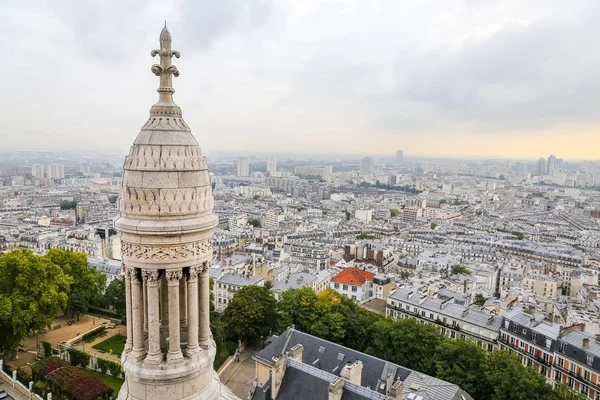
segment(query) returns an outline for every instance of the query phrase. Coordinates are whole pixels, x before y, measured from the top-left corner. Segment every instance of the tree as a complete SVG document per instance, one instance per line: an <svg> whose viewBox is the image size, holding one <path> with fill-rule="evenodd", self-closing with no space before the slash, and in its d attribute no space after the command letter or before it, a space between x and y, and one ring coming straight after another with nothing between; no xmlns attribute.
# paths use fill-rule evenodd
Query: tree
<svg viewBox="0 0 600 400"><path fill-rule="evenodd" d="M400 212L398 209L391 209L390 212L392 218L394 218L398 216Z"/></svg>
<svg viewBox="0 0 600 400"><path fill-rule="evenodd" d="M106 307L111 307L118 313L124 316L126 306L125 295L125 282L123 278L119 277L120 278L113 279L107 287L105 291L103 297L103 301Z"/></svg>
<svg viewBox="0 0 600 400"><path fill-rule="evenodd" d="M254 227L256 228L261 226L260 221L259 219L255 218L251 220L250 219L250 224Z"/></svg>
<svg viewBox="0 0 600 400"><path fill-rule="evenodd" d="M440 333L439 328L427 324L423 325L411 318L397 320L381 319L374 323L372 342L367 352L375 356L406 367L435 376L436 370L436 350L445 338Z"/></svg>
<svg viewBox="0 0 600 400"><path fill-rule="evenodd" d="M296 329L308 333L316 317L314 309L317 299L315 292L308 287L297 289L293 289L283 292L282 296L278 304L279 318L277 328L277 332L282 332L289 326L294 325Z"/></svg>
<svg viewBox="0 0 600 400"><path fill-rule="evenodd" d="M512 234L518 238L518 240L522 240L526 237L525 236L522 232L517 231L513 231Z"/></svg>
<svg viewBox="0 0 600 400"><path fill-rule="evenodd" d="M223 314L223 320L231 332L235 335L238 340L242 340L251 343L256 342L262 337L267 338L275 327L277 322L277 306L275 298L269 289L259 286L246 286L237 292L229 303Z"/></svg>
<svg viewBox="0 0 600 400"><path fill-rule="evenodd" d="M102 273L88 266L87 257L85 253L68 252L63 250L55 249L51 249L45 257L55 264L61 267L64 273L72 277L73 279L69 295L67 306L65 311L71 314L72 318L76 317L79 321L79 316L87 312L90 304L100 302L102 294L106 281L106 276Z"/></svg>
<svg viewBox="0 0 600 400"><path fill-rule="evenodd" d="M473 302L473 304L477 305L482 306L484 305L487 299L481 294L479 293L477 293Z"/></svg>
<svg viewBox="0 0 600 400"><path fill-rule="evenodd" d="M471 271L467 268L458 264L456 264L451 266L451 275L463 274L470 275L471 273Z"/></svg>
<svg viewBox="0 0 600 400"><path fill-rule="evenodd" d="M56 316L66 306L68 298L68 292L72 279L63 272L61 268L54 264L47 258L34 255L30 250L15 250L0 256L0 353L13 356L21 340L30 334L49 327Z"/></svg>
<svg viewBox="0 0 600 400"><path fill-rule="evenodd" d="M544 377L530 368L522 365L518 355L502 350L487 354L487 359L481 372L481 377L484 383L482 391L479 398L483 398L493 400L508 400L529 399L540 400L551 399L553 394L551 386L547 385Z"/></svg>
<svg viewBox="0 0 600 400"><path fill-rule="evenodd" d="M60 209L62 210L66 210L75 209L77 204L77 202L75 201L62 200L60 203Z"/></svg>
<svg viewBox="0 0 600 400"><path fill-rule="evenodd" d="M437 226L437 224L433 222L430 224L430 227L433 231Z"/></svg>
<svg viewBox="0 0 600 400"><path fill-rule="evenodd" d="M455 340L444 340L437 349L436 356L436 376L440 379L456 384L465 390L475 398L485 398L480 394L485 391L484 384L481 379L480 372L482 370L486 360L486 354L482 349L471 342L463 339Z"/></svg>
<svg viewBox="0 0 600 400"><path fill-rule="evenodd" d="M572 391L567 385L563 384L557 384L554 390L552 399L557 400L586 400L587 398L585 395Z"/></svg>

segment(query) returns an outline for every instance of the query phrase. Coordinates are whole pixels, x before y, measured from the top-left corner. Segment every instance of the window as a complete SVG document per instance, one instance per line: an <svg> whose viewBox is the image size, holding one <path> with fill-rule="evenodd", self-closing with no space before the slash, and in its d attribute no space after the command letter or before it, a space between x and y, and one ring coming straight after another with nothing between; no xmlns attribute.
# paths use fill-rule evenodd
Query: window
<svg viewBox="0 0 600 400"><path fill-rule="evenodd" d="M334 287L335 289L339 289L339 283L334 283Z"/></svg>
<svg viewBox="0 0 600 400"><path fill-rule="evenodd" d="M550 357L548 353L543 352L542 356L543 360L547 363L549 363L549 357Z"/></svg>
<svg viewBox="0 0 600 400"><path fill-rule="evenodd" d="M522 350L523 349L525 348L525 343L522 341L520 341L519 346Z"/></svg>
<svg viewBox="0 0 600 400"><path fill-rule="evenodd" d="M552 340L550 339L546 339L545 347L548 348L550 348L552 343Z"/></svg>
<svg viewBox="0 0 600 400"><path fill-rule="evenodd" d="M561 382L562 380L562 373L558 371L556 371L555 376L555 380Z"/></svg>
<svg viewBox="0 0 600 400"><path fill-rule="evenodd" d="M522 331L523 335L526 335L527 333L527 329L523 328Z"/></svg>
<svg viewBox="0 0 600 400"><path fill-rule="evenodd" d="M509 329L509 325L510 323L507 319L506 321L505 319L504 324L505 329Z"/></svg>
<svg viewBox="0 0 600 400"><path fill-rule="evenodd" d="M489 344L487 346L487 350L491 352L493 349L493 345Z"/></svg>
<svg viewBox="0 0 600 400"><path fill-rule="evenodd" d="M346 284L343 285L343 290L346 291L348 290L348 285Z"/></svg>
<svg viewBox="0 0 600 400"><path fill-rule="evenodd" d="M356 301L357 299L356 295L352 295L352 299Z"/></svg>
<svg viewBox="0 0 600 400"><path fill-rule="evenodd" d="M421 311L421 316L425 317L425 311Z"/></svg>
<svg viewBox="0 0 600 400"><path fill-rule="evenodd" d="M564 367L564 361L560 356L558 359L558 364L560 367Z"/></svg>
<svg viewBox="0 0 600 400"><path fill-rule="evenodd" d="M594 356L588 354L587 356L586 354L586 364L591 365L589 366L593 365L594 360Z"/></svg>
<svg viewBox="0 0 600 400"><path fill-rule="evenodd" d="M532 355L534 354L534 348L530 345L528 348L528 352Z"/></svg>
<svg viewBox="0 0 600 400"><path fill-rule="evenodd" d="M527 359L527 366L530 367L533 365L533 361L531 359Z"/></svg>
<svg viewBox="0 0 600 400"><path fill-rule="evenodd" d="M536 341L537 337L537 333L533 332L532 332L531 336L531 340L534 342Z"/></svg>
<svg viewBox="0 0 600 400"><path fill-rule="evenodd" d="M357 287L356 286L352 286L352 292L357 292Z"/></svg>
<svg viewBox="0 0 600 400"><path fill-rule="evenodd" d="M592 380L591 379L591 376L589 375L591 375L589 371L585 370L584 373L584 379L588 381Z"/></svg>
<svg viewBox="0 0 600 400"><path fill-rule="evenodd" d="M589 390L589 389L585 384L581 384L581 393L587 395Z"/></svg>
<svg viewBox="0 0 600 400"><path fill-rule="evenodd" d="M430 319L434 319L434 317L433 313L430 313L429 315Z"/></svg>
<svg viewBox="0 0 600 400"><path fill-rule="evenodd" d="M567 344L565 343L560 343L560 352L565 353L567 348Z"/></svg>

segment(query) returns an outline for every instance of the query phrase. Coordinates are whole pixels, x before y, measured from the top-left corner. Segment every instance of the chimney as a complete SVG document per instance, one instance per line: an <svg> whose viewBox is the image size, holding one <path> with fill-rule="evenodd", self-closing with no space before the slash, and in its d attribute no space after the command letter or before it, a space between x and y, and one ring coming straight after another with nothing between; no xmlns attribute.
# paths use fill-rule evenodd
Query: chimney
<svg viewBox="0 0 600 400"><path fill-rule="evenodd" d="M589 346L590 339L588 338L583 338L582 344L584 348L590 347Z"/></svg>
<svg viewBox="0 0 600 400"><path fill-rule="evenodd" d="M328 393L328 400L340 400L342 399L343 391L344 381L341 377L337 377L329 384Z"/></svg>
<svg viewBox="0 0 600 400"><path fill-rule="evenodd" d="M301 344L297 344L291 348L288 354L289 357L295 360L302 362L303 350L303 345Z"/></svg>
<svg viewBox="0 0 600 400"><path fill-rule="evenodd" d="M348 362L343 368L340 374L341 377L356 385L361 386L361 380L363 365L361 361L357 359L354 363Z"/></svg>
<svg viewBox="0 0 600 400"><path fill-rule="evenodd" d="M397 380L389 389L388 396L391 400L402 400L403 388L403 383L401 380Z"/></svg>
<svg viewBox="0 0 600 400"><path fill-rule="evenodd" d="M276 399L281 386L282 381L284 376L287 365L286 361L286 357L282 355L280 358L274 357L272 358L273 364L271 368L271 380L272 378L271 386L272 390L271 397L272 400Z"/></svg>

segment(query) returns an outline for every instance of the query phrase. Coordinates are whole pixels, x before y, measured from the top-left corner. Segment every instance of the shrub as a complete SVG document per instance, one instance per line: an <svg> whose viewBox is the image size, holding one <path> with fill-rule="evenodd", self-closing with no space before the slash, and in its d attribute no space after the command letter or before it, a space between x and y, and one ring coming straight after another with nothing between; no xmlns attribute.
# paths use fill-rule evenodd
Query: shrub
<svg viewBox="0 0 600 400"><path fill-rule="evenodd" d="M51 343L43 341L42 343L44 351L44 357L50 357L52 354L52 347Z"/></svg>
<svg viewBox="0 0 600 400"><path fill-rule="evenodd" d="M101 326L94 330L87 333L82 336L83 341L86 342L90 342L94 340L96 338L105 334L106 328Z"/></svg>
<svg viewBox="0 0 600 400"><path fill-rule="evenodd" d="M70 348L66 351L68 351L70 357L70 361L71 365L76 366L78 365L85 369L88 366L91 356L89 353L72 348Z"/></svg>
<svg viewBox="0 0 600 400"><path fill-rule="evenodd" d="M97 361L97 366L100 371L105 375L109 367L106 359L98 358Z"/></svg>
<svg viewBox="0 0 600 400"><path fill-rule="evenodd" d="M47 392L47 387L45 383L43 381L39 380L37 381L35 381L33 386L32 389L34 393L39 395L42 396L46 396Z"/></svg>
<svg viewBox="0 0 600 400"><path fill-rule="evenodd" d="M110 374L114 377L117 378L122 374L122 367L120 363L117 363L112 361L106 360Z"/></svg>

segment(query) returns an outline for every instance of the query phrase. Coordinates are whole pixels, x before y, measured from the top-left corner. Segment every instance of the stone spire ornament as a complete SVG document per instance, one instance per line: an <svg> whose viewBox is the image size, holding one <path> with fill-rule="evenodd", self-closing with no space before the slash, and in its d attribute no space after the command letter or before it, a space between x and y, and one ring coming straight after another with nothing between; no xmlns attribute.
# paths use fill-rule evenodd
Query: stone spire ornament
<svg viewBox="0 0 600 400"><path fill-rule="evenodd" d="M159 101L150 108L150 116L139 132L125 160L118 216L115 226L120 235L126 292L127 335L126 346L121 358L126 379L117 397L121 400L188 400L237 399L220 381L213 368L216 349L210 330L209 279L208 271L212 257L212 235L218 219L213 213L213 199L206 159L182 117L181 109L173 101L172 76L179 76L179 70L171 63L173 55L179 59L180 53L171 49L172 38L165 24L159 38L160 48L152 51L151 56L160 56L160 63L152 66L151 71L160 78Z"/></svg>

